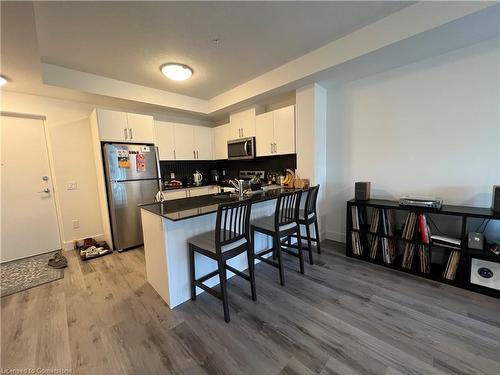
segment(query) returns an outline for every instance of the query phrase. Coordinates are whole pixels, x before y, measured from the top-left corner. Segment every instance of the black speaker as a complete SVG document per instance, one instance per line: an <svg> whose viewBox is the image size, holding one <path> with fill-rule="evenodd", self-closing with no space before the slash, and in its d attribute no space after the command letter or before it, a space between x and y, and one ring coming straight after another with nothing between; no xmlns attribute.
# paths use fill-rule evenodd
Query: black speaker
<svg viewBox="0 0 500 375"><path fill-rule="evenodd" d="M371 191L371 183L369 182L355 182L355 200L368 200L370 199Z"/></svg>
<svg viewBox="0 0 500 375"><path fill-rule="evenodd" d="M492 208L493 211L496 212L500 212L500 185L496 185L494 186L493 187Z"/></svg>

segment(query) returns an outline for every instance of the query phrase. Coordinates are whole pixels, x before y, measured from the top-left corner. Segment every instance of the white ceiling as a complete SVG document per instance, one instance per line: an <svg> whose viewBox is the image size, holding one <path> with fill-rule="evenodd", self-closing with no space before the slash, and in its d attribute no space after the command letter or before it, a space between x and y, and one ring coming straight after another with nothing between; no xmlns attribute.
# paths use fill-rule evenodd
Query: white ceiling
<svg viewBox="0 0 500 375"><path fill-rule="evenodd" d="M378 20L413 3L410 2L388 1L362 2L130 2L112 1L108 2L34 2L34 8L39 57L44 62L98 75L200 98L208 99L317 48ZM184 82L173 82L164 78L159 71L159 65L169 61L183 62L191 66L196 71L192 79ZM211 41L220 38L219 47Z"/></svg>

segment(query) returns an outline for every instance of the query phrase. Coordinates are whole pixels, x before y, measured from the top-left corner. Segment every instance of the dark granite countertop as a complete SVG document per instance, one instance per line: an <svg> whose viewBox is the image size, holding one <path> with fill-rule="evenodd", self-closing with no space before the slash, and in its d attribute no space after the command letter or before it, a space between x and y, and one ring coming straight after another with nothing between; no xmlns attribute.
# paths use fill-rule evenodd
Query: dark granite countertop
<svg viewBox="0 0 500 375"><path fill-rule="evenodd" d="M172 200L141 205L140 208L144 209L152 213L156 214L173 221L178 221L213 213L217 211L219 204L234 202L240 200L237 194L226 194L215 194ZM256 203L265 201L275 199L283 192L298 191L303 191L302 189L282 188L278 188L266 191L255 192L248 197L252 199L252 203Z"/></svg>

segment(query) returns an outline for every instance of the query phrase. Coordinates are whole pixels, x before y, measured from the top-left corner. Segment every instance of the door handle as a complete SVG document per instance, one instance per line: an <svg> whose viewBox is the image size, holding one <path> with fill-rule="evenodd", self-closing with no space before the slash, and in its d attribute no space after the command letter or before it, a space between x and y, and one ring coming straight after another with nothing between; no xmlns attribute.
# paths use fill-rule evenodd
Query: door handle
<svg viewBox="0 0 500 375"><path fill-rule="evenodd" d="M48 194L50 193L50 189L48 188L47 188L43 189L44 190L37 192L40 193L44 193Z"/></svg>
<svg viewBox="0 0 500 375"><path fill-rule="evenodd" d="M133 139L133 135L132 128L129 128L130 141L131 140Z"/></svg>
<svg viewBox="0 0 500 375"><path fill-rule="evenodd" d="M128 135L127 128L122 129L124 130L124 136L126 140L128 139Z"/></svg>

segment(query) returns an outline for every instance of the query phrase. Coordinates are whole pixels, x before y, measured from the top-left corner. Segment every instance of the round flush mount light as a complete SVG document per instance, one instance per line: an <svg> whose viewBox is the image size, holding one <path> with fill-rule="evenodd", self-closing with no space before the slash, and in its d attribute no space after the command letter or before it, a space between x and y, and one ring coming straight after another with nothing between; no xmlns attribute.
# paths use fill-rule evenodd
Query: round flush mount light
<svg viewBox="0 0 500 375"><path fill-rule="evenodd" d="M8 81L3 75L0 75L0 86L4 86Z"/></svg>
<svg viewBox="0 0 500 375"><path fill-rule="evenodd" d="M173 63L165 63L160 68L161 72L168 78L175 81L182 81L186 80L192 76L193 72L192 68L188 66L183 64Z"/></svg>

